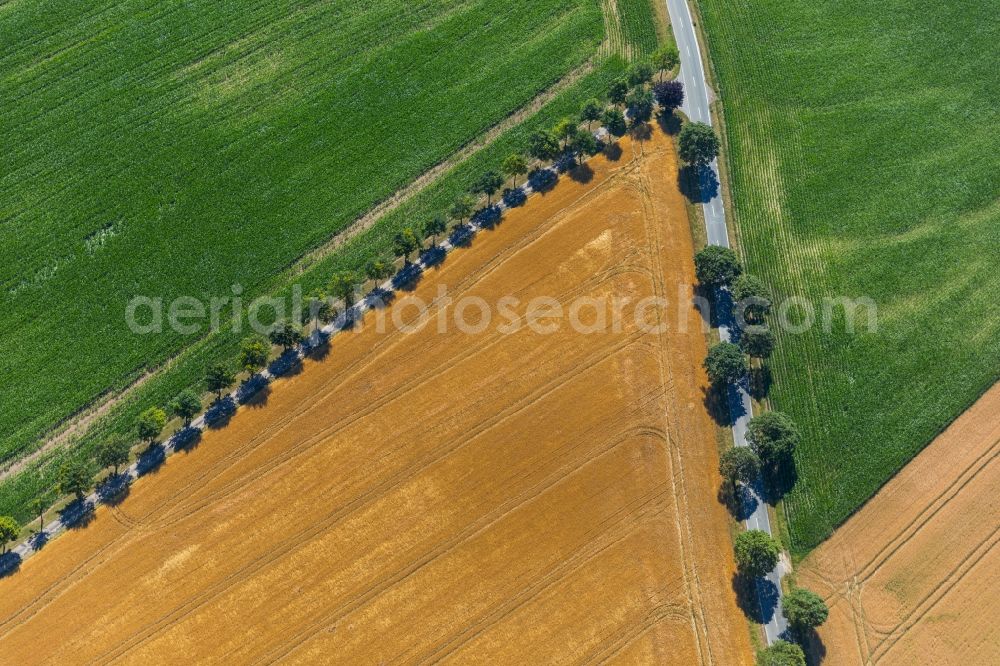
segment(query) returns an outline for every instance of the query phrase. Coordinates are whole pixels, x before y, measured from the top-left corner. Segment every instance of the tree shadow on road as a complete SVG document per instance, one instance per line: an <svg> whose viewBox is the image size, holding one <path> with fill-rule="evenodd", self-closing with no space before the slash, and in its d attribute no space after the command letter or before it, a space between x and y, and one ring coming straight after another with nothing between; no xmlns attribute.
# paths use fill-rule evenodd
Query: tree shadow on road
<svg viewBox="0 0 1000 666"><path fill-rule="evenodd" d="M718 426L727 427L732 425L732 420L730 414L728 400L728 386L721 384L712 384L703 389L703 403L706 410Z"/></svg>

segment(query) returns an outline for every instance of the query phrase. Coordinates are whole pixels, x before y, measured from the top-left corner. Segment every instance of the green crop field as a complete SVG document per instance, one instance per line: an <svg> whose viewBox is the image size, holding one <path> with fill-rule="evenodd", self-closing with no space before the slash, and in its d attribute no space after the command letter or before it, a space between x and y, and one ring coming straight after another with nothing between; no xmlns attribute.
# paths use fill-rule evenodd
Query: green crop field
<svg viewBox="0 0 1000 666"><path fill-rule="evenodd" d="M795 0L699 0L722 100L727 129L731 181L743 249L751 271L765 276L779 296L801 296L818 305L826 297L869 297L878 305L878 330L849 336L840 318L828 334L818 326L803 334L780 333L771 397L775 407L791 413L804 429L804 441L797 456L798 482L786 500L792 551L799 556L816 545L1000 376L1000 234L998 106L1000 102L1000 29L995 4L971 0L937 3L897 0L878 2Z"/></svg>
<svg viewBox="0 0 1000 666"><path fill-rule="evenodd" d="M509 152L524 149L529 131L576 112L584 98L599 96L627 64L621 56L641 57L656 46L655 17L649 0L619 0L613 17L599 0L521 3L376 1L359 11L353 3L260 3L250 8L223 3L102 3L84 8L28 1L0 7L0 97L4 102L0 177L6 197L0 199L0 281L5 307L0 317L0 463L15 460L36 448L51 428L108 391L122 388L148 368L161 368L66 449L56 449L0 482L0 512L27 519L27 500L54 484L56 466L66 456L91 456L97 442L131 428L136 413L145 406L166 404L181 389L197 384L211 360L233 358L240 336L227 328L213 335L132 335L125 326L124 307L133 295L227 297L231 284L242 284L244 297L287 293L294 280L307 292L341 268L359 269L374 254L388 252L393 232L441 211L485 169L495 168ZM368 229L302 272L293 265L387 197L495 126L575 70L578 74L552 99ZM605 33L611 29L625 41L608 46Z"/></svg>

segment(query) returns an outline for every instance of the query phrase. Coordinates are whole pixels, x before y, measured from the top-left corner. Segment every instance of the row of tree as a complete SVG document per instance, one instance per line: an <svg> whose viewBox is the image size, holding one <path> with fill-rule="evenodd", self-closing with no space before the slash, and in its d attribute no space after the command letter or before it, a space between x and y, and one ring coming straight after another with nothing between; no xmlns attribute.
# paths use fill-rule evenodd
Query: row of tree
<svg viewBox="0 0 1000 666"><path fill-rule="evenodd" d="M700 284L714 294L726 289L732 298L732 315L739 335L738 343L720 342L711 348L704 364L710 380L716 387L724 387L746 376L754 359L764 362L774 351L775 339L766 322L766 316L771 310L771 294L760 279L744 272L738 257L729 247L708 246L696 255L696 275ZM739 484L751 485L763 474L773 473L790 461L801 438L800 430L787 414L768 410L750 419L747 429L747 447L735 446L721 454L719 472L734 492ZM772 536L762 530L747 530L737 536L734 546L735 557L740 573L750 579L761 577L773 570L778 563L781 546ZM794 587L783 597L783 613L796 636L801 637L827 620L828 608L820 596L804 588ZM782 639L758 653L757 666L805 666L805 656L800 646Z"/></svg>
<svg viewBox="0 0 1000 666"><path fill-rule="evenodd" d="M378 256L368 261L361 272L346 270L333 274L325 287L310 292L302 322L277 321L267 338L255 336L242 341L235 365L218 361L207 368L203 384L218 400L236 381L239 371L252 376L268 365L274 344L287 351L303 343L303 325L310 321L331 322L338 314L334 303L341 302L345 309L353 306L366 279L377 284L396 273L396 261L402 259L404 269L412 264L413 255L424 248L427 238L435 248L441 236L449 231L448 219L461 226L474 215L479 197L485 197L486 208L493 206L493 197L511 180L503 195L507 196L518 188L518 179L530 174L533 162L546 163L595 155L605 147L592 132L594 123L599 122L613 135L621 136L640 123L648 122L657 104L663 113L671 113L683 103L683 88L680 82L663 78L680 63L676 47L667 46L653 54L651 61L634 64L624 77L613 82L608 91L608 105L595 98L584 102L577 117L563 117L549 130L539 130L530 135L526 152L513 152L502 161L498 170L486 170L444 213L433 216L418 226L406 226L394 235L392 244L393 256ZM134 429L139 441L151 446L162 433L170 415L180 418L186 428L204 407L200 392L187 388L165 408L149 407L138 415ZM39 517L39 529L44 528L44 512L55 500L55 491L82 499L95 485L98 471L90 461L79 457L70 459L60 467L57 487L32 502L32 512ZM116 436L99 447L95 460L100 468L112 468L114 477L131 458L134 439ZM706 163L715 157L711 143L700 137L704 130L697 128L681 134L689 163ZM12 517L0 517L0 541L5 547L21 530Z"/></svg>

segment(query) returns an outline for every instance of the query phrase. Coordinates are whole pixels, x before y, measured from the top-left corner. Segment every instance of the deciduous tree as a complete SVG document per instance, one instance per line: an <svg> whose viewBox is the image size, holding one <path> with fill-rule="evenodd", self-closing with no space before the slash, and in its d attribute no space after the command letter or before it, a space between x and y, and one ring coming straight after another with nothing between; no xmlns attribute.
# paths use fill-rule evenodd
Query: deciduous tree
<svg viewBox="0 0 1000 666"><path fill-rule="evenodd" d="M789 416L781 412L770 411L762 413L749 420L747 428L747 441L758 455L764 465L772 467L791 456L802 438L799 429Z"/></svg>
<svg viewBox="0 0 1000 666"><path fill-rule="evenodd" d="M167 416L164 410L158 407L150 407L139 414L136 424L137 433L140 439L147 442L152 442L162 431L166 424Z"/></svg>
<svg viewBox="0 0 1000 666"><path fill-rule="evenodd" d="M392 275L394 271L394 266L392 261L385 257L380 257L369 260L365 267L365 274L370 279L377 282L386 279Z"/></svg>
<svg viewBox="0 0 1000 666"><path fill-rule="evenodd" d="M332 276L328 285L328 290L334 297L344 301L346 307L351 307L354 302L355 293L361 281L359 276L354 271L339 271Z"/></svg>
<svg viewBox="0 0 1000 666"><path fill-rule="evenodd" d="M518 153L514 153L506 157L503 162L501 168L504 174L512 179L512 187L517 188L516 181L518 176L525 175L528 171L528 163L524 156Z"/></svg>
<svg viewBox="0 0 1000 666"><path fill-rule="evenodd" d="M567 117L558 121L553 130L555 137L562 141L562 149L564 150L568 147L569 143L578 133L579 129L576 121Z"/></svg>
<svg viewBox="0 0 1000 666"><path fill-rule="evenodd" d="M553 159L559 155L560 147L557 138L547 131L540 130L533 133L529 138L529 154L536 159L543 161L548 161Z"/></svg>
<svg viewBox="0 0 1000 666"><path fill-rule="evenodd" d="M739 534L735 541L734 547L736 563L741 573L753 577L763 576L774 569L778 562L780 549L779 544L769 535L765 532L760 530L748 530Z"/></svg>
<svg viewBox="0 0 1000 666"><path fill-rule="evenodd" d="M828 607L820 596L805 588L795 588L783 598L783 614L792 626L799 630L818 627L826 621L829 613Z"/></svg>
<svg viewBox="0 0 1000 666"><path fill-rule="evenodd" d="M700 284L706 287L715 287L728 284L742 272L742 265L737 255L732 249L715 245L709 245L696 254L695 259L696 276Z"/></svg>
<svg viewBox="0 0 1000 666"><path fill-rule="evenodd" d="M719 469L721 476L734 486L739 482L746 484L752 484L760 474L760 460L753 450L746 446L734 446L723 453L720 457Z"/></svg>
<svg viewBox="0 0 1000 666"><path fill-rule="evenodd" d="M767 326L756 325L752 325L744 328L741 332L739 343L740 348L752 358L765 359L769 357L773 351L775 343L775 336Z"/></svg>
<svg viewBox="0 0 1000 666"><path fill-rule="evenodd" d="M6 553L8 543L16 539L20 532L20 526L14 518L10 516L0 516L0 546L2 546L2 553Z"/></svg>
<svg viewBox="0 0 1000 666"><path fill-rule="evenodd" d="M103 444L98 451L97 461L103 467L112 467L114 475L117 476L120 466L127 463L129 459L131 444L129 440L123 437L114 437Z"/></svg>
<svg viewBox="0 0 1000 666"><path fill-rule="evenodd" d="M653 66L646 62L638 62L633 64L628 73L627 78L628 85L633 88L644 85L652 80L653 76Z"/></svg>
<svg viewBox="0 0 1000 666"><path fill-rule="evenodd" d="M602 122L605 128L614 136L620 136L624 135L627 129L626 122L623 112L617 108L610 108L605 111L602 117Z"/></svg>
<svg viewBox="0 0 1000 666"><path fill-rule="evenodd" d="M470 217L475 209L476 202L474 198L468 195L462 195L455 201L449 211L449 216L460 224L463 224L466 218Z"/></svg>
<svg viewBox="0 0 1000 666"><path fill-rule="evenodd" d="M737 345L727 342L719 342L711 348L704 362L704 366L711 382L716 385L735 382L742 378L748 372L749 368L746 358Z"/></svg>
<svg viewBox="0 0 1000 666"><path fill-rule="evenodd" d="M491 197L503 186L504 178L496 171L489 170L483 173L473 184L471 189L473 193L484 194L487 196L487 206L491 205Z"/></svg>
<svg viewBox="0 0 1000 666"><path fill-rule="evenodd" d="M59 487L61 492L74 495L78 501L82 501L85 494L94 486L94 471L87 461L80 459L66 460L60 469L59 478Z"/></svg>
<svg viewBox="0 0 1000 666"><path fill-rule="evenodd" d="M756 660L756 666L806 666L806 660L802 649L798 645L782 640L778 640L758 653Z"/></svg>
<svg viewBox="0 0 1000 666"><path fill-rule="evenodd" d="M271 343L267 340L257 336L247 338L242 341L238 362L240 368L245 371L252 374L257 372L266 366L271 352Z"/></svg>
<svg viewBox="0 0 1000 666"><path fill-rule="evenodd" d="M665 112L672 112L683 104L684 96L683 84L679 81L675 80L660 82L654 85L653 92L656 101Z"/></svg>
<svg viewBox="0 0 1000 666"><path fill-rule="evenodd" d="M284 321L279 324L273 329L269 335L271 342L282 347L286 352L302 342L303 336L301 329L295 324L289 321Z"/></svg>
<svg viewBox="0 0 1000 666"><path fill-rule="evenodd" d="M681 129L678 139L678 152L681 159L690 165L698 167L706 165L718 156L719 140L712 127L704 123L695 122L685 124Z"/></svg>
<svg viewBox="0 0 1000 666"><path fill-rule="evenodd" d="M423 230L424 236L430 236L434 245L437 246L437 240L439 235L444 234L447 230L447 223L444 217L440 215L437 215L427 220L424 224Z"/></svg>
<svg viewBox="0 0 1000 666"><path fill-rule="evenodd" d="M405 266L411 265L410 256L420 248L421 244L416 234L412 228L408 227L398 232L394 238L393 245L396 256L403 258ZM452 206L452 211L454 214L456 206Z"/></svg>
<svg viewBox="0 0 1000 666"><path fill-rule="evenodd" d="M226 364L219 362L211 365L207 370L205 379L208 390L216 394L216 398L221 397L221 393L234 383L235 373Z"/></svg>
<svg viewBox="0 0 1000 666"><path fill-rule="evenodd" d="M202 400L198 393L191 389L185 389L173 399L170 405L171 412L181 418L185 426L189 425L191 421L202 409Z"/></svg>
<svg viewBox="0 0 1000 666"><path fill-rule="evenodd" d="M731 289L734 303L734 317L741 326L746 322L759 323L770 310L771 306L771 294L769 290L759 278L750 274L742 273L733 281Z"/></svg>
<svg viewBox="0 0 1000 666"><path fill-rule="evenodd" d="M603 105L596 99L588 99L583 105L581 109L580 116L581 120L587 123L587 131L590 132L591 128L591 124L595 121L600 119L603 111Z"/></svg>
<svg viewBox="0 0 1000 666"><path fill-rule="evenodd" d="M609 100L611 103L619 106L624 104L630 87L628 83L625 79L616 79L610 86L608 94Z"/></svg>
<svg viewBox="0 0 1000 666"><path fill-rule="evenodd" d="M654 105L654 99L651 91L643 87L636 87L630 91L626 100L626 104L629 116L632 121L636 123L648 122L652 116Z"/></svg>
<svg viewBox="0 0 1000 666"><path fill-rule="evenodd" d="M670 71L679 64L680 60L679 51L676 45L672 44L664 44L652 54L651 61L653 66L659 73L661 82L664 73Z"/></svg>

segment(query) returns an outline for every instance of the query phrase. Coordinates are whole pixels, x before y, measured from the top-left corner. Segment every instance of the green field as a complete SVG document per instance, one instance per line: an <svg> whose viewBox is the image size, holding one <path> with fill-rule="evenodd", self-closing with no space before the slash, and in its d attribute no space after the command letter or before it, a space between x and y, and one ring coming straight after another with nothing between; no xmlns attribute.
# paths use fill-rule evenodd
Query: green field
<svg viewBox="0 0 1000 666"><path fill-rule="evenodd" d="M1000 234L998 105L1000 101L1000 25L995 4L969 0L942 3L787 0L699 0L722 99L727 129L731 182L741 239L750 270L766 277L779 296L800 295L817 304L825 297L870 297L878 306L878 331L851 336L839 321L828 334L817 327L802 335L780 334L772 396L774 407L791 413L802 426L805 440L797 456L798 482L785 501L793 553L801 555L816 545L1000 376Z"/></svg>
<svg viewBox="0 0 1000 666"><path fill-rule="evenodd" d="M56 464L66 455L91 455L95 444L113 433L130 430L136 412L198 382L210 360L233 357L240 336L226 330L212 336L134 336L125 329L124 306L134 294L226 296L232 283L244 285L244 296L285 293L294 279L307 290L324 283L335 269L361 267L373 254L388 251L393 233L444 209L485 168L495 168L509 152L524 148L529 131L576 112L584 98L600 95L627 64L618 54L644 55L655 46L654 16L648 0L619 0L620 25L608 24L597 0L525 3L516 7L496 1L408 3L380 0L360 13L347 2L246 8L207 2L172 5L109 4L76 10L28 2L0 7L0 90L7 103L0 131L13 150L2 156L4 191L13 194L0 202L5 310L0 316L0 370L5 391L0 398L0 461L13 460L36 447L45 431L106 392L171 359L171 366L132 392L70 449L53 451L17 475L0 481L0 512L27 518L25 501L53 483ZM301 274L291 268L297 260L395 191L446 158L589 60L593 66L551 101L364 232ZM603 44L607 24L625 38L624 43Z"/></svg>

